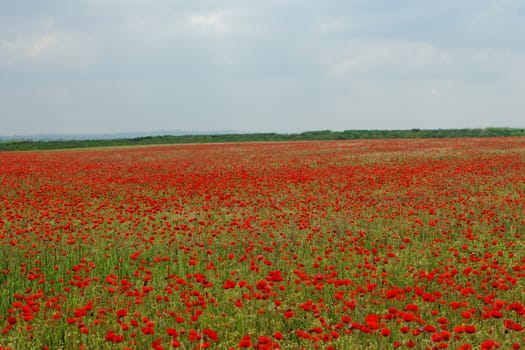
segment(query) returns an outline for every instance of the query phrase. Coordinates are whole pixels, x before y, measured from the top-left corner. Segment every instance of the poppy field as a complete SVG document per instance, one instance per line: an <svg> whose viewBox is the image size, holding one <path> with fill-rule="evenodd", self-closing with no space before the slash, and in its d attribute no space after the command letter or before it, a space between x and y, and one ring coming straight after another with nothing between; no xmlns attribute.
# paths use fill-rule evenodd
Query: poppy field
<svg viewBox="0 0 525 350"><path fill-rule="evenodd" d="M54 151L0 152L0 349L484 349L525 349L525 137L507 138L382 140L179 145Z"/></svg>

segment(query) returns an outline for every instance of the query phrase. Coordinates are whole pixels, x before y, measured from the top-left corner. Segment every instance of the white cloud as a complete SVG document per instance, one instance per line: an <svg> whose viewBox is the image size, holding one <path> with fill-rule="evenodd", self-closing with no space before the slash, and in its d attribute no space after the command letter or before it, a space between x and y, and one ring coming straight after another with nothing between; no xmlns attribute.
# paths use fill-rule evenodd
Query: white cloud
<svg viewBox="0 0 525 350"><path fill-rule="evenodd" d="M330 50L323 56L323 62L327 69L330 76L337 79L363 78L389 80L396 79L419 79L443 73L444 68L451 63L451 52L445 49L438 48L428 43L393 40L370 40L362 41L356 40L345 47Z"/></svg>
<svg viewBox="0 0 525 350"><path fill-rule="evenodd" d="M190 32L199 35L211 36L220 35L248 35L260 33L260 30L254 22L252 22L253 16L251 12L238 8L230 8L206 12L194 12L188 13L185 22L185 29Z"/></svg>
<svg viewBox="0 0 525 350"><path fill-rule="evenodd" d="M47 22L38 29L30 33L23 33L17 37L0 41L0 55L4 57L0 62L8 63L18 65L21 63L32 64L45 64L69 66L85 65L93 62L97 55L97 50L95 40L87 34L62 31L56 28L51 22Z"/></svg>
<svg viewBox="0 0 525 350"><path fill-rule="evenodd" d="M353 40L344 47L327 50L323 57L323 63L329 76L335 79L366 79L386 81L427 80L439 78L474 83L485 84L507 79L516 78L516 74L523 76L521 72L525 69L525 55L492 48L451 48L439 47L428 42L424 42L400 40L369 40Z"/></svg>
<svg viewBox="0 0 525 350"><path fill-rule="evenodd" d="M215 13L203 14L194 14L189 17L188 22L189 27L197 29L197 30L225 32L228 27L224 13L214 12Z"/></svg>
<svg viewBox="0 0 525 350"><path fill-rule="evenodd" d="M58 37L56 33L51 33L49 34L45 34L41 36L36 38L33 42L29 43L29 47L27 49L27 54L32 57L38 57L44 55L49 52L56 48L59 43Z"/></svg>
<svg viewBox="0 0 525 350"><path fill-rule="evenodd" d="M345 21L341 19L331 18L327 18L329 19L324 19L318 22L314 29L316 29L322 32L327 33L336 33L341 31L346 28L347 25Z"/></svg>

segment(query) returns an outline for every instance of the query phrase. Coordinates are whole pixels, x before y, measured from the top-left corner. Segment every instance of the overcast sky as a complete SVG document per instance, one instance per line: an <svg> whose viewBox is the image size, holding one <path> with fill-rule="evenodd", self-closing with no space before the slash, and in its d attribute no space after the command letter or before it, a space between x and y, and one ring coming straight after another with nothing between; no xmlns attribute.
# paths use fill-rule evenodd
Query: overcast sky
<svg viewBox="0 0 525 350"><path fill-rule="evenodd" d="M525 127L525 0L321 0L210 1L144 0L8 0L0 2L0 135L55 133L103 133L169 130L205 131L296 132L311 130L451 128L500 126Z"/></svg>

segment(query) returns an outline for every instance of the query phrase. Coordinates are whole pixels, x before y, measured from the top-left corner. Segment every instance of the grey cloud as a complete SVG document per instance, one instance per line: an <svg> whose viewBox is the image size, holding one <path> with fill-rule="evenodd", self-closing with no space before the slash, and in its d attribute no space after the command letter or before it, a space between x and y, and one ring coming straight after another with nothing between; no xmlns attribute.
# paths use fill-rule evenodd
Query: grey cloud
<svg viewBox="0 0 525 350"><path fill-rule="evenodd" d="M44 2L29 0L0 3L0 102L4 109L0 134L37 132L41 130L67 132L100 132L166 129L211 130L236 129L258 131L298 131L310 129L324 129L488 126L500 123L510 126L523 124L519 112L524 106L519 94L525 86L524 43L520 36L525 30L524 3L517 0L478 0L454 1L387 0L267 1L159 1L89 0ZM505 111L505 120L497 111Z"/></svg>

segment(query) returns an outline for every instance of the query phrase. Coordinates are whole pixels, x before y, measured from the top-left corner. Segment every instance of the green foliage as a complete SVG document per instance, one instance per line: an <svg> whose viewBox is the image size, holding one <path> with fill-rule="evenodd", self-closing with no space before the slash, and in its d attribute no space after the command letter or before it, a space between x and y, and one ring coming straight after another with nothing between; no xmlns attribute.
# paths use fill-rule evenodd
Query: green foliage
<svg viewBox="0 0 525 350"><path fill-rule="evenodd" d="M525 136L525 130L514 128L497 128L465 129L433 129L387 130L356 130L334 131L329 130L315 131L308 131L296 134L261 133L241 134L180 135L148 136L144 137L116 139L68 140L36 141L22 140L12 140L0 142L0 151L48 150L57 149L126 146L198 143L249 142L290 141L335 140L370 139L441 138L480 137L492 137Z"/></svg>

